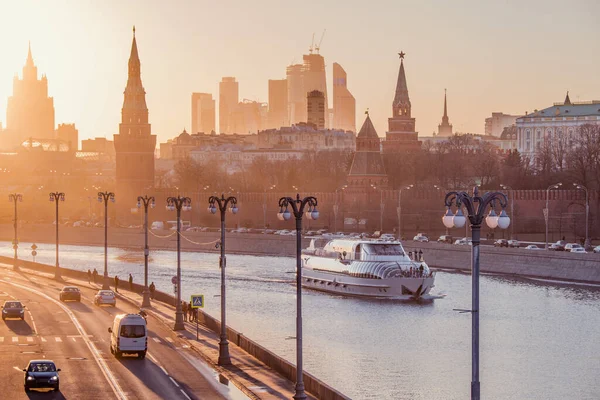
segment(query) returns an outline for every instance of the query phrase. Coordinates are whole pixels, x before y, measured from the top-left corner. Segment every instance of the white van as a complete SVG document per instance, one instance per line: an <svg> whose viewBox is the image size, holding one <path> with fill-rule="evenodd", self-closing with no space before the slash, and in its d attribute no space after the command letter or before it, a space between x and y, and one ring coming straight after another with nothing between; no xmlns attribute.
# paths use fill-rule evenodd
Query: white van
<svg viewBox="0 0 600 400"><path fill-rule="evenodd" d="M108 327L108 332L111 333L110 348L111 353L115 355L116 358L120 358L123 353L131 354L134 353L141 359L145 358L147 350L147 331L145 318L139 314L120 314L115 317L112 328Z"/></svg>
<svg viewBox="0 0 600 400"><path fill-rule="evenodd" d="M151 225L151 230L162 230L164 229L164 225L162 221L153 221Z"/></svg>

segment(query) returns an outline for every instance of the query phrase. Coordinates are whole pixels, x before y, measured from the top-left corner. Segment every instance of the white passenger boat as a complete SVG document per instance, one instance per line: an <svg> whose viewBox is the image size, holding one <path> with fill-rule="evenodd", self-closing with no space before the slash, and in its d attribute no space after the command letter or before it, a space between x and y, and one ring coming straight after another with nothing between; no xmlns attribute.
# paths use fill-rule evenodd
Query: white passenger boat
<svg viewBox="0 0 600 400"><path fill-rule="evenodd" d="M356 239L334 239L329 241L321 248L315 246L317 239L312 239L310 247L302 251L302 285L307 288L344 295L381 298L392 298L408 300L424 300L437 298L429 294L434 285L435 273L431 272L421 255L408 255L399 241L376 241Z"/></svg>

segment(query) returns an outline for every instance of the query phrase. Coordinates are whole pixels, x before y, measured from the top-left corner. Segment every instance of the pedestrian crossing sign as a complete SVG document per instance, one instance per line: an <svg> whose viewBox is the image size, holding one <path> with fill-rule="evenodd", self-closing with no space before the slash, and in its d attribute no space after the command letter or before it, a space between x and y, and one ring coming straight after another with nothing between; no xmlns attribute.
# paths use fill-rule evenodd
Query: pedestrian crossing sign
<svg viewBox="0 0 600 400"><path fill-rule="evenodd" d="M191 295L190 304L192 309L193 308L204 308L204 295Z"/></svg>

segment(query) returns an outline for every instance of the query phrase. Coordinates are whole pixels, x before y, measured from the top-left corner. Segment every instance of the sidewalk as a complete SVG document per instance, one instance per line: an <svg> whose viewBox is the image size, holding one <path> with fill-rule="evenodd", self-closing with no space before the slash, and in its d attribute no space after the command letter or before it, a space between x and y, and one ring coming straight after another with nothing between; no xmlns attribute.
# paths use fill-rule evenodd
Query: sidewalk
<svg viewBox="0 0 600 400"><path fill-rule="evenodd" d="M217 365L219 349L219 336L201 324L198 325L198 340L196 340L196 324L191 322L185 322L186 331L173 331L173 333L181 343L180 347L193 349L214 371L221 383L229 381L251 399L292 399L295 393L294 388L294 383L287 380L263 363L241 349L230 341L229 350L232 366L221 366ZM150 309L144 309L171 330L175 321L175 307L156 301L152 300ZM116 294L122 299L131 303L136 307L140 307L142 300L142 295L126 290L127 283L123 282L122 286ZM69 277L63 278L64 282L93 289L100 289L101 285ZM28 269L21 268L21 272L52 279L53 275ZM307 399L317 399L311 395L307 393Z"/></svg>

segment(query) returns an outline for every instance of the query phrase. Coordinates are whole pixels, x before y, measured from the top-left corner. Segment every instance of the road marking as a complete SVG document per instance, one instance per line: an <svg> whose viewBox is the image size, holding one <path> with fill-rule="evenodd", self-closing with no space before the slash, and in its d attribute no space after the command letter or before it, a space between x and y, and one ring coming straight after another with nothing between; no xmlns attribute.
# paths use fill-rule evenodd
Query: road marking
<svg viewBox="0 0 600 400"><path fill-rule="evenodd" d="M74 338L81 337L81 335L67 335L68 338ZM89 334L88 336L90 336Z"/></svg>
<svg viewBox="0 0 600 400"><path fill-rule="evenodd" d="M173 383L175 386L179 388L180 386L170 375L169 378Z"/></svg>
<svg viewBox="0 0 600 400"><path fill-rule="evenodd" d="M0 342L4 342L4 337L0 337Z"/></svg>
<svg viewBox="0 0 600 400"><path fill-rule="evenodd" d="M159 366L164 373L164 374L168 376L169 375L165 368L161 366Z"/></svg>
<svg viewBox="0 0 600 400"><path fill-rule="evenodd" d="M73 336L73 338L71 338L73 342L76 342L76 340Z"/></svg>
<svg viewBox="0 0 600 400"><path fill-rule="evenodd" d="M27 337L27 341L29 342L33 342L33 337Z"/></svg>
<svg viewBox="0 0 600 400"><path fill-rule="evenodd" d="M12 342L18 342L18 337L12 337Z"/></svg>
<svg viewBox="0 0 600 400"><path fill-rule="evenodd" d="M47 340L43 337L41 337L41 341L43 342L47 342Z"/></svg>
<svg viewBox="0 0 600 400"><path fill-rule="evenodd" d="M152 338L155 342L159 343L162 341L160 339L156 337L152 337Z"/></svg>
<svg viewBox="0 0 600 400"><path fill-rule="evenodd" d="M173 339L169 338L171 337L166 337L165 340L166 340L170 343L174 343Z"/></svg>
<svg viewBox="0 0 600 400"><path fill-rule="evenodd" d="M55 341L58 342L62 342L62 339L59 337L55 337Z"/></svg>
<svg viewBox="0 0 600 400"><path fill-rule="evenodd" d="M96 347L94 343L90 341L83 327L71 310L57 300L39 291L28 286L18 284L6 281L6 279L0 279L0 282L5 282L17 287L24 289L37 294L53 302L61 308L71 319L73 323L82 336L84 341L88 347L104 376L110 385L117 398L123 400L127 400L126 394L120 386L115 377Z"/></svg>
<svg viewBox="0 0 600 400"><path fill-rule="evenodd" d="M181 393L187 398L185 399L192 400L186 393L183 389L180 389Z"/></svg>
<svg viewBox="0 0 600 400"><path fill-rule="evenodd" d="M158 365L158 361L149 353L147 353L147 357L151 359L154 363Z"/></svg>
<svg viewBox="0 0 600 400"><path fill-rule="evenodd" d="M30 317L33 327L33 332L37 334L38 333L36 325L31 315L31 314L30 312Z"/></svg>

